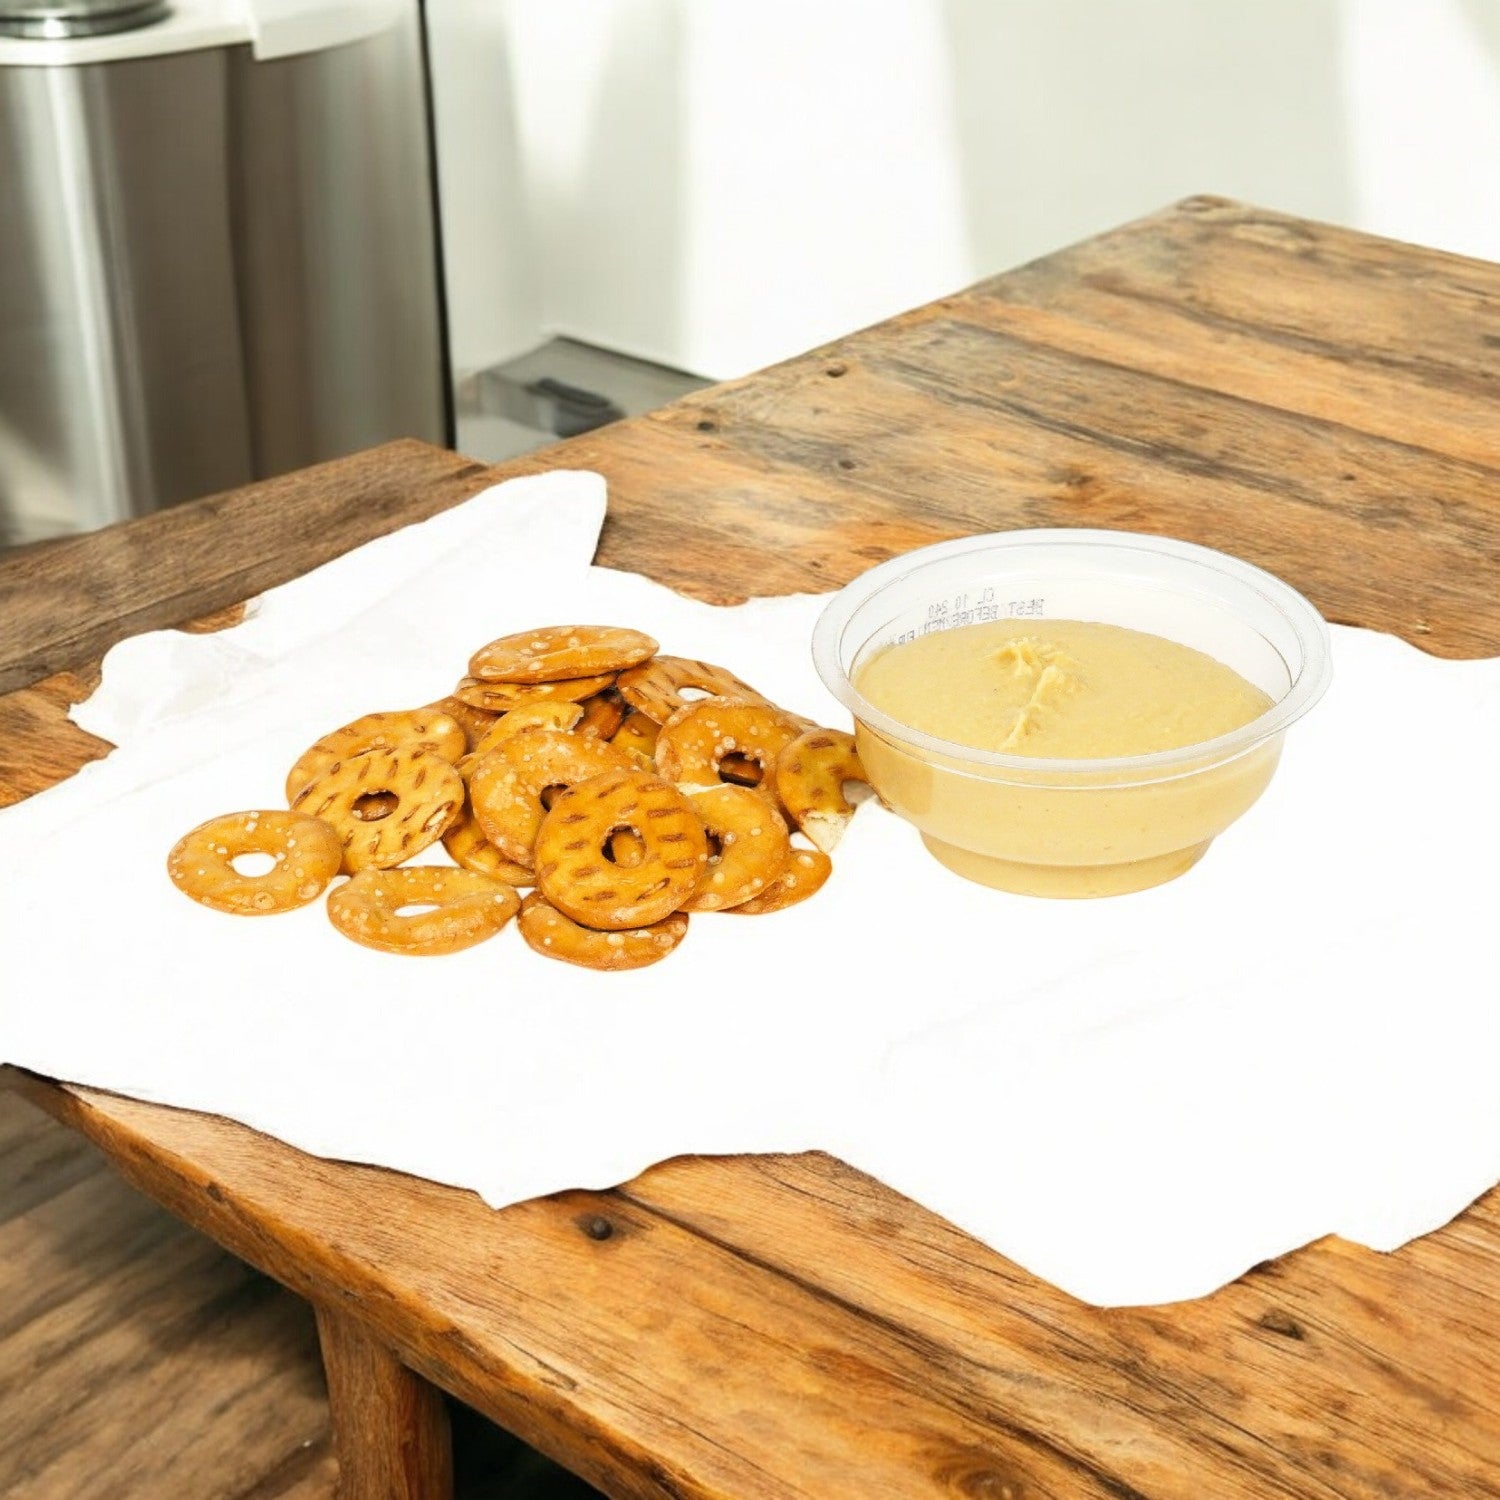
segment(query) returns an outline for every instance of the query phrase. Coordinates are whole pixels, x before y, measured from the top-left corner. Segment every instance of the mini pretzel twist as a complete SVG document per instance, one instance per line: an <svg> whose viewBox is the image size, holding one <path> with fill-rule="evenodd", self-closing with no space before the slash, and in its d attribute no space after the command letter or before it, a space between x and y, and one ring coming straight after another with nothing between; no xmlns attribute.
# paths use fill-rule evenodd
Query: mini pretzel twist
<svg viewBox="0 0 1500 1500"><path fill-rule="evenodd" d="M600 930L580 925L551 905L539 892L532 892L523 902L517 924L526 943L539 954L592 969L614 971L643 967L661 960L682 941L690 921L686 912L674 912L648 926L611 931Z"/></svg>
<svg viewBox="0 0 1500 1500"><path fill-rule="evenodd" d="M470 660L469 671L478 680L517 683L537 683L620 671L645 661L657 651L657 642L640 631L621 627L572 625L544 627L502 637L479 649Z"/></svg>
<svg viewBox="0 0 1500 1500"><path fill-rule="evenodd" d="M329 895L327 913L335 928L354 941L380 951L418 955L439 955L461 950L492 936L517 912L521 900L513 888L473 871L434 866L417 866L397 869L364 869ZM429 909L405 914L401 908L412 905L428 905Z"/></svg>
<svg viewBox="0 0 1500 1500"><path fill-rule="evenodd" d="M781 816L755 791L747 787L723 784L690 795L691 805L704 824L710 839L710 857L692 897L684 904L687 911L709 911L734 906L759 894L784 870L790 850L789 836Z"/></svg>
<svg viewBox="0 0 1500 1500"><path fill-rule="evenodd" d="M316 899L340 868L344 850L338 835L326 822L283 809L230 813L207 821L185 835L170 851L167 863L169 876L179 889L198 902L219 911L239 915L272 914L292 910ZM260 875L243 875L235 869L232 860L244 854L271 855L274 866Z"/></svg>
<svg viewBox="0 0 1500 1500"><path fill-rule="evenodd" d="M449 715L433 707L408 711L387 711L368 714L323 737L301 755L288 775L285 788L288 803L294 805L301 790L336 763L369 751L420 745L428 746L449 763L457 761L466 751L465 729Z"/></svg>
<svg viewBox="0 0 1500 1500"><path fill-rule="evenodd" d="M629 757L606 742L549 729L529 729L503 742L479 761L470 778L470 804L486 836L506 857L528 867L533 865L533 846L545 812L544 793L560 791L609 770L631 768L634 764Z"/></svg>
<svg viewBox="0 0 1500 1500"><path fill-rule="evenodd" d="M798 828L824 853L831 853L850 822L854 810L843 791L846 782L868 783L852 736L847 733L819 728L800 735L782 749L775 764L775 786L782 805Z"/></svg>
<svg viewBox="0 0 1500 1500"><path fill-rule="evenodd" d="M369 751L335 763L295 798L294 809L329 822L344 843L343 869L348 874L367 867L388 869L433 844L461 813L465 786L454 766L425 746L388 751Z"/></svg>
<svg viewBox="0 0 1500 1500"><path fill-rule="evenodd" d="M543 820L534 846L538 889L558 910L586 926L614 930L649 926L679 909L692 894L708 859L707 833L690 803L676 788L645 772L615 770L577 784L559 796ZM641 844L628 865L612 854L616 834L629 833Z"/></svg>

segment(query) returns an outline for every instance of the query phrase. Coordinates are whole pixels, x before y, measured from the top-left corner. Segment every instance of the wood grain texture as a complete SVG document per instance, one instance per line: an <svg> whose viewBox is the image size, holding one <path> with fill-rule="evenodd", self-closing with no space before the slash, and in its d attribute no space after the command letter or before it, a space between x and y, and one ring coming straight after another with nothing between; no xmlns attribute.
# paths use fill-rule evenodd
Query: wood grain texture
<svg viewBox="0 0 1500 1500"><path fill-rule="evenodd" d="M10 1500L155 1500L333 1500L334 1472L317 1346L309 1309L129 1188L94 1148L0 1085L0 1492Z"/></svg>
<svg viewBox="0 0 1500 1500"><path fill-rule="evenodd" d="M249 1261L359 1323L425 1378L461 1396L614 1496L750 1500L792 1497L1198 1500L1202 1497L1500 1497L1500 1192L1489 1194L1451 1225L1388 1258L1330 1240L1256 1270L1216 1295L1182 1307L1105 1311L1079 1305L885 1188L825 1156L667 1163L613 1194L563 1194L492 1214L470 1195L366 1168L314 1161L230 1123L32 1082L33 1097L101 1144L129 1178ZM544 460L604 472L612 498L599 558L710 599L831 587L895 552L971 531L1027 525L1113 525L1224 546L1287 576L1334 618L1389 629L1446 656L1500 651L1500 480L1493 415L1500 328L1500 269L1198 198L763 373L561 445ZM95 754L60 718L75 681L54 678L10 699L0 792L18 796ZM403 448L397 456L410 487L478 485L522 468L456 476L452 456ZM217 534L222 548L255 549L280 510L245 504ZM172 598L181 618L227 601L183 579ZM275 566L298 570L296 545Z"/></svg>
<svg viewBox="0 0 1500 1500"><path fill-rule="evenodd" d="M453 1500L453 1459L451 1438L444 1398L431 1384L414 1375L356 1321L322 1304L317 1309L317 1324L325 1372L339 1473L338 1500Z"/></svg>

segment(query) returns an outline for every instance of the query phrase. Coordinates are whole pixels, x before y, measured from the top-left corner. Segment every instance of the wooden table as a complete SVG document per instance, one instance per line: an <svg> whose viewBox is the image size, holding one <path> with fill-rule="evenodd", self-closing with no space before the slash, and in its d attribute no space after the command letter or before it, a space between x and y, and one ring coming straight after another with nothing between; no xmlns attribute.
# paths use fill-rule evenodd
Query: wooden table
<svg viewBox="0 0 1500 1500"><path fill-rule="evenodd" d="M132 1182L317 1305L348 1496L431 1498L448 1482L439 1387L455 1393L614 1496L1023 1499L1500 1496L1500 1192L1490 1193L1445 1229L1388 1257L1330 1239L1255 1269L1211 1298L1164 1309L1100 1310L1078 1304L867 1177L825 1156L672 1161L609 1193L568 1192L492 1214L470 1195L391 1173L315 1160L234 1124L26 1078L29 1095L104 1147ZM0 563L0 690L0 792L13 799L45 786L102 751L62 717L93 680L90 660L118 636L219 610L379 532L451 504L502 475L563 464L599 469L612 493L600 559L710 598L834 586L892 553L973 530L1083 524L1165 533L1224 547L1282 574L1336 620L1389 628L1444 656L1500 652L1500 269L1200 197L780 366L497 470L407 442Z"/></svg>

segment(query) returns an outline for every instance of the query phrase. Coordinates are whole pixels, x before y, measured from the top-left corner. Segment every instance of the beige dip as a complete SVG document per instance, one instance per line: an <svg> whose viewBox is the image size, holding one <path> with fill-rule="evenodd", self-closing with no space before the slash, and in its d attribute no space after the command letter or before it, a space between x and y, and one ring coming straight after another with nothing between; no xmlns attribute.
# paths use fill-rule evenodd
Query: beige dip
<svg viewBox="0 0 1500 1500"><path fill-rule="evenodd" d="M1261 716L1273 703L1268 695L1214 658L1176 642L1119 626L1064 620L1013 619L938 632L887 648L857 669L853 684L870 703L901 723L952 743L1039 761L1035 772L925 753L859 724L857 740L870 781L891 806L919 828L930 850L949 867L973 880L1023 893L1068 896L1112 895L1160 883L1188 870L1218 834L1254 802L1270 779L1279 755L1279 734L1232 758L1191 759L1158 772L1057 771L1048 761L1107 760L1187 747L1223 736Z"/></svg>
<svg viewBox="0 0 1500 1500"><path fill-rule="evenodd" d="M934 633L885 650L862 667L854 684L870 702L904 724L956 743L1010 754L1068 759L1131 756L1193 745L1233 731L1270 709L1271 699L1231 669L1202 652L1158 636L1113 625L1089 622L1007 620Z"/></svg>

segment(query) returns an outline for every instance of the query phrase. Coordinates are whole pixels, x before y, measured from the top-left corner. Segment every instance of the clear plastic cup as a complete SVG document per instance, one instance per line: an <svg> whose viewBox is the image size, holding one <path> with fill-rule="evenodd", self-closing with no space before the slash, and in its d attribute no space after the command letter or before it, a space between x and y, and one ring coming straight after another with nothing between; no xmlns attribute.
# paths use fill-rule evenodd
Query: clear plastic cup
<svg viewBox="0 0 1500 1500"><path fill-rule="evenodd" d="M815 665L825 684L853 714L860 753L871 784L891 808L918 828L930 852L960 875L1001 889L1037 895L1098 896L1138 890L1172 879L1196 863L1212 840L1255 802L1274 774L1286 730L1322 696L1331 675L1328 627L1309 600L1270 573L1207 547L1134 533L1082 529L1017 531L976 536L919 549L869 570L832 597L812 638ZM1106 622L1154 634L1200 650L1233 669L1272 698L1272 708L1231 734L1177 749L1124 757L1063 760L984 750L937 738L891 717L862 696L852 683L864 663L881 649L935 630L1008 617Z"/></svg>

